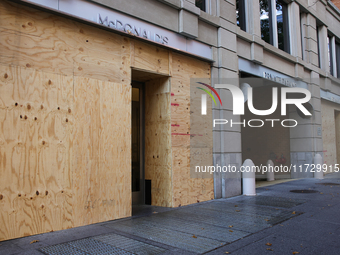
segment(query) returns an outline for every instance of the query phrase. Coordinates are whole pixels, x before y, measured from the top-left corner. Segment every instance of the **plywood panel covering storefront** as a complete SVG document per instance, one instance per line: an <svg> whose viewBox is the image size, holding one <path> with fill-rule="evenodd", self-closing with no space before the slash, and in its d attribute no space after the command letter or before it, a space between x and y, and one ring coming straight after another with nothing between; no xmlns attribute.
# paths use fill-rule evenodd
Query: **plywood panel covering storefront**
<svg viewBox="0 0 340 255"><path fill-rule="evenodd" d="M332 165L334 170L335 164L339 164L340 160L340 154L339 156L340 148L339 144L340 138L339 128L340 126L340 105L326 100L321 100L322 127L323 143L323 152L324 162L328 165Z"/></svg>
<svg viewBox="0 0 340 255"><path fill-rule="evenodd" d="M190 131L190 78L210 78L210 64L132 39L52 14L7 1L0 1L0 209L0 241L8 239L63 229L130 216L131 208L131 67L168 75L166 81L177 98L163 95L169 115L165 121L156 121L157 125L151 128L166 130L162 151L167 150L166 159L162 161L160 192L153 194L158 204L164 206L179 206L213 198L213 179L190 179L190 147L189 136L169 137L174 131L170 124L176 122L185 133ZM170 104L175 100L180 105L175 107ZM178 162L184 162L179 169ZM151 140L152 147L157 143ZM162 100L161 92L158 98Z"/></svg>

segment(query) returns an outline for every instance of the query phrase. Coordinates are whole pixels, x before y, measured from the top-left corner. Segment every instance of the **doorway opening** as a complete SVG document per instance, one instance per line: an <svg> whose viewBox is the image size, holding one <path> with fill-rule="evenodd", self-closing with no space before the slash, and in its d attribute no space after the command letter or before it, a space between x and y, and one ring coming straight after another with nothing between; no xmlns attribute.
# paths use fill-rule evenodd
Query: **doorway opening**
<svg viewBox="0 0 340 255"><path fill-rule="evenodd" d="M172 156L171 147L171 120L170 116L171 104L170 80L169 76L163 75L140 69L132 68L131 87L132 85L131 128L132 141L131 148L132 152L131 177L133 215L140 214L142 209L151 210L147 205L166 207L171 207L172 198L171 194L172 174L171 160Z"/></svg>
<svg viewBox="0 0 340 255"><path fill-rule="evenodd" d="M144 110L144 90L145 84L141 82L132 81L132 91L131 114L131 143L132 141L131 147L132 169L131 175L132 197L132 205L138 205L145 204L145 200L144 165L144 135L145 131Z"/></svg>
<svg viewBox="0 0 340 255"><path fill-rule="evenodd" d="M290 163L290 128L284 127L280 124L282 120L289 119L289 110L287 110L287 116L281 116L281 94L280 89L283 85L264 79L258 78L243 72L240 81L241 86L246 83L253 88L253 105L256 110L266 110L270 109L273 103L272 95L272 91L274 87L278 88L277 101L277 107L275 111L269 115L260 116L252 113L249 109L247 100L245 103L245 113L241 118L241 123L247 123L241 126L242 156L242 163L247 159L251 159L256 167L265 166L270 159L275 166L288 166ZM256 184L258 185L263 181L267 181L267 174L260 171L256 173ZM275 180L291 178L290 173L280 172L275 172ZM272 119L276 120L274 125L270 122L266 121L266 119ZM259 122L264 123L262 127L253 127L256 126L260 126ZM256 120L251 123L252 127L248 124L250 120Z"/></svg>

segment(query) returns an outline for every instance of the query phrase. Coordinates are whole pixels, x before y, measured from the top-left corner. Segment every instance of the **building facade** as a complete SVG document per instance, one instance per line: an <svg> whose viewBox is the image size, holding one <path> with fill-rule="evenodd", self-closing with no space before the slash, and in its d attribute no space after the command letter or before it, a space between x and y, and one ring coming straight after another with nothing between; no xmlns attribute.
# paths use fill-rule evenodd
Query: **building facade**
<svg viewBox="0 0 340 255"><path fill-rule="evenodd" d="M192 176L192 165L233 166L239 169L245 159L250 158L256 165L265 164L268 159L277 160L276 164L291 164L302 170L276 174L276 178L313 177L313 172L305 164L312 164L316 153L321 154L326 164L334 169L340 158L340 11L331 1L237 0L123 0L112 1L104 0L29 0L15 1L5 0L0 3L0 104L1 121L0 132L0 240L8 239L74 227L131 216L133 204L149 204L168 207L176 207L213 199L241 195L241 173L215 173L208 179L204 174ZM311 94L309 106L314 115L307 119L291 106L285 119L276 111L269 116L272 120L297 119L297 127L267 126L255 129L242 124L254 117L247 109L243 116L233 115L232 93L226 89L216 89L224 104L214 104L209 98L207 108L208 115L202 118L200 105L203 94L194 89L198 83L211 85L229 83L242 87L249 78L261 78L262 84L253 86L255 106L266 109L271 105L272 87L298 87L308 89ZM232 126L220 125L213 127L211 119L227 119L241 124Z"/></svg>

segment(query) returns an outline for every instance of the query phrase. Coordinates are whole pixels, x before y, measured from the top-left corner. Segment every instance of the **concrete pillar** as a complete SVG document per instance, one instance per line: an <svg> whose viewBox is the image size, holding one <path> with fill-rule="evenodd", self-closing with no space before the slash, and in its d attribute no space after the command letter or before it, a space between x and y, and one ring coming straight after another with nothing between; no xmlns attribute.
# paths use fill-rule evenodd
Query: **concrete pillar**
<svg viewBox="0 0 340 255"><path fill-rule="evenodd" d="M306 48L307 38L306 33L307 27L307 14L305 13L301 13L300 16L300 24L302 45L302 59L306 61L307 62L309 62L309 60Z"/></svg>
<svg viewBox="0 0 340 255"><path fill-rule="evenodd" d="M305 49L306 53L308 56L306 59L306 61L317 67L319 66L318 59L318 52L317 37L317 33L316 18L310 14L306 14L305 34L306 47Z"/></svg>
<svg viewBox="0 0 340 255"><path fill-rule="evenodd" d="M278 39L277 28L276 11L276 0L268 0L271 1L271 8L270 10L272 14L272 19L271 17L270 21L272 25L272 31L274 31L272 37L273 35L273 47L274 45L277 49L278 47Z"/></svg>
<svg viewBox="0 0 340 255"><path fill-rule="evenodd" d="M212 85L219 84L232 84L238 87L238 69L237 40L236 31L230 24L236 25L236 6L234 1L219 0L219 14L221 22L221 26L218 30L218 39L217 47L213 48L215 62L213 65L212 76ZM213 130L213 142L214 146L213 151L214 165L227 166L235 166L239 169L242 163L241 148L241 127L231 127L227 125L217 125ZM214 188L215 198L222 198L229 197L241 194L241 173L225 172L227 173L214 173ZM232 115L232 97L230 91L223 89L216 89L221 97L224 106L219 105L216 107L213 103L213 118L218 119L233 119L233 121L240 121L240 117Z"/></svg>
<svg viewBox="0 0 340 255"><path fill-rule="evenodd" d="M332 62L333 74L334 77L337 77L337 68L336 53L335 40L335 36L332 36L330 39L330 44L332 57L331 58Z"/></svg>
<svg viewBox="0 0 340 255"><path fill-rule="evenodd" d="M308 84L308 88L312 95L310 102L312 104L314 111L313 115L309 118L301 118L297 113L295 106L289 108L289 118L298 121L298 126L290 128L290 140L291 162L293 166L291 174L291 178L302 178L313 177L313 172L310 172L311 166L307 169L305 164L313 165L314 159L314 155L318 153L323 156L322 132L321 123L322 123L321 116L320 80L318 73L311 71L310 84Z"/></svg>
<svg viewBox="0 0 340 255"><path fill-rule="evenodd" d="M329 67L328 52L327 33L327 27L323 25L318 27L318 30L319 52L320 68L325 71L328 72L330 72Z"/></svg>
<svg viewBox="0 0 340 255"><path fill-rule="evenodd" d="M290 46L290 54L296 57L298 57L302 58L301 41L300 19L300 10L299 5L295 2L293 2L288 5L289 25Z"/></svg>
<svg viewBox="0 0 340 255"><path fill-rule="evenodd" d="M246 24L247 32L256 36L259 38L261 38L261 34L260 15L260 11L259 1L247 0L245 0L245 4L246 10L245 9L246 17Z"/></svg>

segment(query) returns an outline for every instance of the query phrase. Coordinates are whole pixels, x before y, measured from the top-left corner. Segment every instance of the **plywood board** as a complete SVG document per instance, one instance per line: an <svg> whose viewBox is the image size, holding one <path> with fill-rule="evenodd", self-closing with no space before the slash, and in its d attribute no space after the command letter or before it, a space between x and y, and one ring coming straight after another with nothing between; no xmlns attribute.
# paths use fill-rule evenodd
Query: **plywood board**
<svg viewBox="0 0 340 255"><path fill-rule="evenodd" d="M0 23L0 172L2 177L0 181L0 210L0 240L9 239L124 217L131 215L131 113L131 98L130 39L51 14L6 1L0 1L1 18Z"/></svg>
<svg viewBox="0 0 340 255"><path fill-rule="evenodd" d="M145 180L151 180L151 196L152 205L170 207L172 206L172 187L171 136L170 100L170 89L169 78L165 77L166 78L158 78L145 83L146 98L145 105Z"/></svg>
<svg viewBox="0 0 340 255"><path fill-rule="evenodd" d="M0 38L0 62L6 64L38 69L42 71L68 75L74 75L92 78L114 82L122 82L128 84L131 76L130 67L130 39L121 36L64 18L49 14L13 3L4 0L0 5L0 11L3 17L0 22L0 28L3 32Z"/></svg>
<svg viewBox="0 0 340 255"><path fill-rule="evenodd" d="M72 195L69 140L71 133L73 116L69 111L72 107L73 90L72 86L73 82L72 78L54 74L49 74L20 67L0 65L0 95L2 104L0 108L1 133L0 148L0 179L1 195L0 240L73 227L72 208Z"/></svg>
<svg viewBox="0 0 340 255"><path fill-rule="evenodd" d="M334 170L334 165L339 163L339 158L337 154L340 149L337 145L337 130L338 126L337 124L339 121L339 116L338 112L340 111L340 107L336 104L325 100L321 100L322 127L323 149L323 153L324 163L328 165L332 165Z"/></svg>
<svg viewBox="0 0 340 255"><path fill-rule="evenodd" d="M190 116L192 112L191 106L190 89L192 79L198 78L205 79L210 79L210 65L206 63L192 59L192 58L172 53L172 64L171 91L172 95L171 100L172 146L173 182L173 206L180 206L213 199L213 178L193 178L190 175L190 164L196 164L195 158L191 158L191 152L195 151L199 153L212 163L212 129L209 130L207 137L209 142L202 148L198 148L197 143L191 144L191 139L197 135L192 133L191 125ZM198 126L201 123L197 122Z"/></svg>
<svg viewBox="0 0 340 255"><path fill-rule="evenodd" d="M139 41L135 41L134 46L134 63L133 67L147 70L158 73L169 74L169 55L168 50L150 45L147 44Z"/></svg>
<svg viewBox="0 0 340 255"><path fill-rule="evenodd" d="M0 240L9 239L130 216L131 210L131 66L172 77L158 80L149 92L148 110L149 114L146 145L150 149L147 158L151 176L154 181L153 203L163 206L177 206L212 199L213 179L190 179L190 136L171 136L171 133L190 133L190 78L210 78L209 64L103 30L9 1L0 1L0 105L0 207Z"/></svg>

